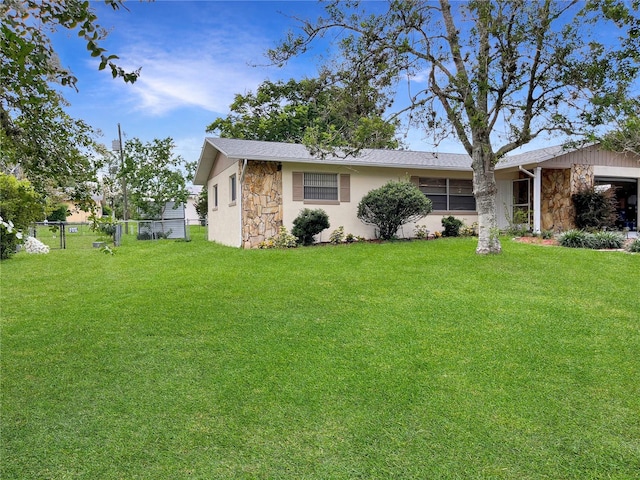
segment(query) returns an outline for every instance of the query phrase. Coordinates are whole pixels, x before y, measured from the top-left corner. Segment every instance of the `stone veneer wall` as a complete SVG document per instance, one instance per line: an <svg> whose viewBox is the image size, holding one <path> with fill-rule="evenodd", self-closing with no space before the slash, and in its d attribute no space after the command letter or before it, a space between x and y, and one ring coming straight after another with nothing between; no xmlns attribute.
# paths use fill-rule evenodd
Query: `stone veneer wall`
<svg viewBox="0 0 640 480"><path fill-rule="evenodd" d="M250 161L246 166L242 188L242 236L244 249L257 247L259 243L277 234L283 218L282 195L282 172L278 168L278 164L274 162Z"/></svg>
<svg viewBox="0 0 640 480"><path fill-rule="evenodd" d="M571 171L571 195L580 191L584 189L594 187L594 171L592 165L585 165L573 164Z"/></svg>
<svg viewBox="0 0 640 480"><path fill-rule="evenodd" d="M574 211L571 196L578 191L584 188L594 186L593 166L575 164L569 169L542 169L541 202L541 226L542 230L564 231L574 228Z"/></svg>

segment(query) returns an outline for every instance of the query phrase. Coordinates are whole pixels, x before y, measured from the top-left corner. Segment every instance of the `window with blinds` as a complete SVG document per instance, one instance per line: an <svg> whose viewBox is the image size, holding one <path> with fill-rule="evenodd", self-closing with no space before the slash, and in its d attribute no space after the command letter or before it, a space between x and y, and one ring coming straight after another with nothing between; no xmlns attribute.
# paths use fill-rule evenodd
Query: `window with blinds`
<svg viewBox="0 0 640 480"><path fill-rule="evenodd" d="M473 193L473 187L472 180L440 178L430 178L420 177L418 183L419 188L432 202L432 206L433 210L451 211L476 211L476 202Z"/></svg>
<svg viewBox="0 0 640 480"><path fill-rule="evenodd" d="M337 201L339 198L338 175L329 173L308 173L304 173L303 183L304 199L307 200L318 200Z"/></svg>

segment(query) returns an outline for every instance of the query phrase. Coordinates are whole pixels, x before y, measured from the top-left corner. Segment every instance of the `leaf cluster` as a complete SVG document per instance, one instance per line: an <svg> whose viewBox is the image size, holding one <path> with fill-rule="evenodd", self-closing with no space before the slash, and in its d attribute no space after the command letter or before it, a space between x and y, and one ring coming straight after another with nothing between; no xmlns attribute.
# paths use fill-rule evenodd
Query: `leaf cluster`
<svg viewBox="0 0 640 480"><path fill-rule="evenodd" d="M206 218L208 213L208 190L206 184L197 196L195 200L195 209L197 214L200 219Z"/></svg>

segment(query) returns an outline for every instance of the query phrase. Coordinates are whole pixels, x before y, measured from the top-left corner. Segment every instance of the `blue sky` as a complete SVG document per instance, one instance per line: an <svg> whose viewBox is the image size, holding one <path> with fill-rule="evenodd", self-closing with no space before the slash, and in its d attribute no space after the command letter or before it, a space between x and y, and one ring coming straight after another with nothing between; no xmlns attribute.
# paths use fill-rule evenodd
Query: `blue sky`
<svg viewBox="0 0 640 480"><path fill-rule="evenodd" d="M119 65L131 70L141 68L141 76L134 85L112 79L110 71L97 71L98 62L89 56L82 42L73 33L61 32L55 36L54 45L63 66L70 68L78 78L79 93L67 88L63 93L71 104L70 113L102 131L101 141L110 147L112 140L117 139L117 124L121 123L124 139L137 137L144 141L172 136L177 146L176 152L187 161L196 161L199 157L208 125L218 117L227 115L235 94L253 91L266 79L273 81L314 76L322 59L329 56L332 38L315 45L312 51L281 68L267 65L266 50L277 45L291 29L295 30L300 25L294 18L315 19L322 13L322 5L315 1L219 1L157 0L153 2L126 1L126 8L115 11L100 1L92 1L99 23L111 32L101 46L120 57ZM432 150L436 148L418 131L411 131L405 141L412 150ZM437 150L463 154L463 148L454 138L440 143ZM524 147L530 149L545 146L544 138ZM385 8L382 2L370 1L367 8Z"/></svg>
<svg viewBox="0 0 640 480"><path fill-rule="evenodd" d="M79 93L67 88L63 92L70 104L69 113L101 130L103 143L109 146L116 137L119 122L126 138L138 137L144 141L171 136L177 145L177 152L188 161L197 160L206 134L205 127L218 117L227 115L235 94L253 91L263 81L313 76L316 71L316 54L292 62L284 68L266 66L265 50L277 44L296 23L289 16L317 16L320 12L317 2L297 1L157 1L153 2L126 2L127 10L114 11L99 0L92 3L100 24L111 32L102 46L120 57L119 64L128 69L141 68L141 76L133 86L112 78L109 71L97 71L98 63L88 55L81 41L67 32L56 35L54 44L63 66L70 68L78 78Z"/></svg>
<svg viewBox="0 0 640 480"><path fill-rule="evenodd" d="M176 152L187 161L196 161L199 157L208 125L218 117L227 115L235 94L253 91L266 79L273 81L315 75L321 59L326 57L331 46L330 41L317 45L313 52L294 60L282 68L267 65L266 50L277 45L289 31L299 25L293 17L315 19L323 12L317 1L177 1L157 0L153 2L127 1L127 10L114 11L100 0L92 3L101 25L111 31L102 46L120 57L119 64L128 69L141 68L141 77L132 85L111 78L110 71L97 71L97 62L89 56L80 39L67 32L58 33L54 43L63 66L70 68L78 78L79 93L67 88L63 93L71 104L69 111L72 116L82 119L102 132L101 142L110 147L112 140L117 139L117 124L120 123L125 139L137 137L144 141L172 136L177 146ZM419 132L415 132L407 139L411 149L430 150L434 147L421 141ZM439 149L453 152L463 152L457 142L453 141Z"/></svg>

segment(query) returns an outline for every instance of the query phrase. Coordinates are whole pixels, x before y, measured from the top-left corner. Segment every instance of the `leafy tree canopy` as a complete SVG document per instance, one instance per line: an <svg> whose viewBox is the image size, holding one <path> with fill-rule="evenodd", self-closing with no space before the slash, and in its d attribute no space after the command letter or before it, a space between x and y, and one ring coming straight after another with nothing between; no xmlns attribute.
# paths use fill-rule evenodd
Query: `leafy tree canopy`
<svg viewBox="0 0 640 480"><path fill-rule="evenodd" d="M62 86L77 89L77 78L67 69L62 66L51 42L51 35L58 31L75 32L86 47L91 57L97 58L99 70L109 68L113 77L120 77L126 82L134 82L140 72L126 72L115 63L117 56L108 54L101 45L108 32L100 26L89 2L76 0L4 0L0 5L0 53L0 140L2 147L0 166L3 171L18 175L26 175L37 190L44 192L49 187L79 187L69 190L72 196L83 194L82 184L95 178L96 148L93 129L83 121L71 118L65 111L67 103L58 88ZM122 0L104 0L115 9L122 7Z"/></svg>
<svg viewBox="0 0 640 480"><path fill-rule="evenodd" d="M627 118L622 120L618 125L616 129L606 133L602 137L595 139L600 141L602 147L608 150L626 154L634 154L640 162L640 104L636 112L631 114Z"/></svg>
<svg viewBox="0 0 640 480"><path fill-rule="evenodd" d="M158 139L144 143L137 138L134 138L125 142L124 152L124 167L120 172L120 177L125 179L132 204L138 208L144 218L161 218L164 214L164 207L167 202L173 201L176 205L186 203L190 194L186 186L188 174L183 173L183 169L193 169L193 164L185 164L181 156L175 156L173 152L175 146L172 138Z"/></svg>
<svg viewBox="0 0 640 480"><path fill-rule="evenodd" d="M331 33L339 41L340 56L329 68L332 75L349 92L360 92L364 85L380 95L380 103L436 139L454 135L472 158L474 189L479 218L478 253L496 253L502 251L497 235L495 165L501 157L542 135L583 136L612 121L623 113L616 105L624 105L638 79L640 43L639 0L561 0L471 0L466 2L434 1L393 1L371 13L371 4L367 2L334 0L326 3L326 14L318 20L301 22L301 34L292 33L277 47L268 52L274 63L279 64L304 53L320 38ZM349 142L355 123L344 129L344 141ZM408 93L399 98L400 89Z"/></svg>
<svg viewBox="0 0 640 480"><path fill-rule="evenodd" d="M230 108L231 112L227 117L216 119L206 130L224 137L256 140L304 143L315 148L317 154L319 145L329 150L340 146L353 145L362 148L397 148L399 143L395 138L397 122L383 120L382 115L385 108L379 104L380 96L371 88L365 86L357 91L348 91L336 83L326 70L319 78L273 82L265 81L260 85L255 93L251 92L245 95L237 94Z"/></svg>

